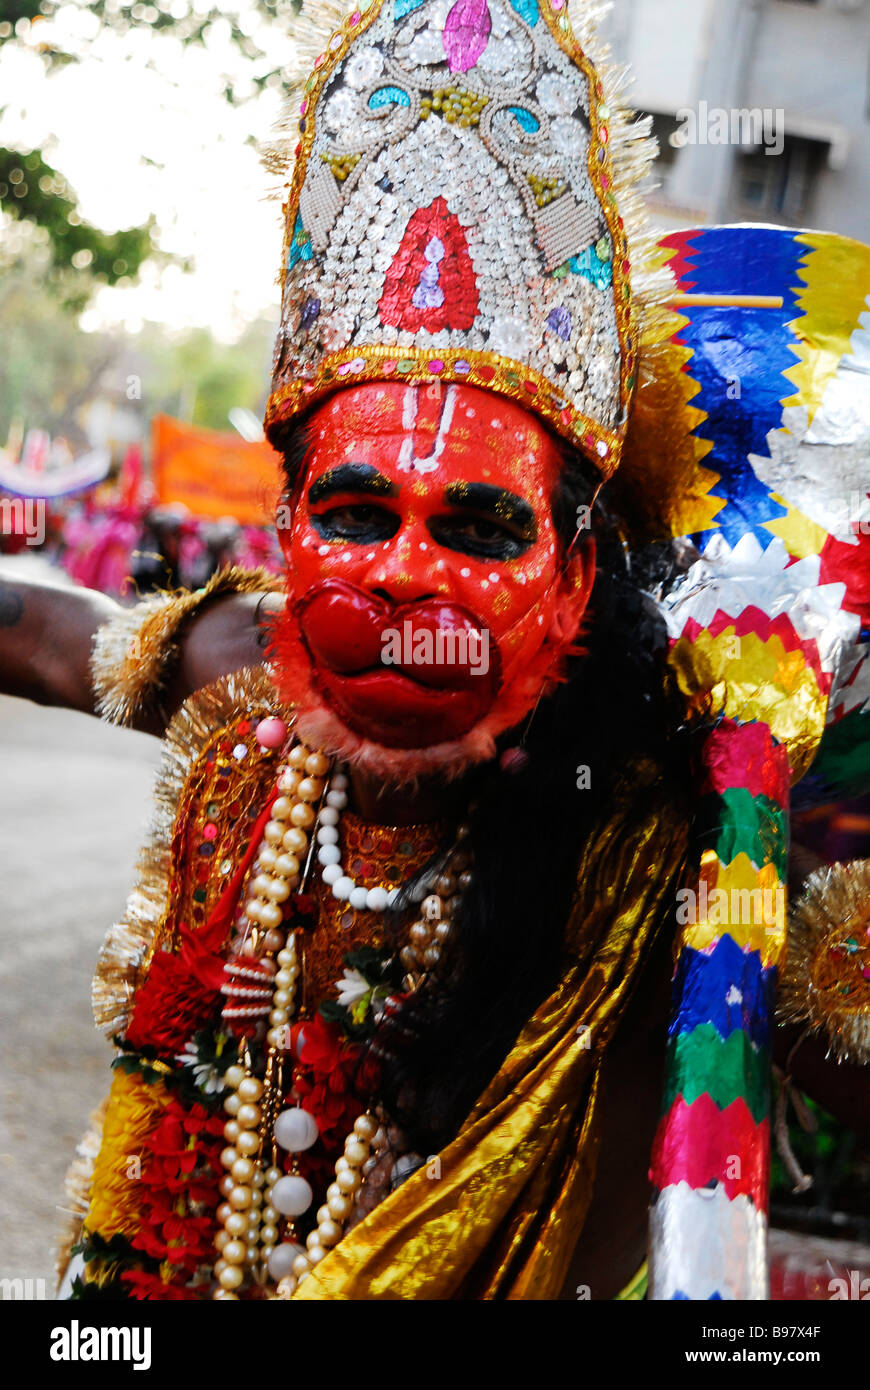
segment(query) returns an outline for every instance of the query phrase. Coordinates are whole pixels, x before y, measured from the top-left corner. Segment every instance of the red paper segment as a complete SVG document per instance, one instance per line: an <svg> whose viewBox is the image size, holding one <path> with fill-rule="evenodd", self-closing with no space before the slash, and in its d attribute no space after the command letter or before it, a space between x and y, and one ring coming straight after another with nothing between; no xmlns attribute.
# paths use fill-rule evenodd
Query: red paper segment
<svg viewBox="0 0 870 1390"><path fill-rule="evenodd" d="M659 1190L685 1180L694 1190L720 1183L731 1201L740 1194L747 1195L758 1209L766 1210L769 1172L769 1120L757 1125L742 1097L721 1111L709 1094L705 1094L689 1105L679 1096L660 1122L652 1152L650 1180Z"/></svg>

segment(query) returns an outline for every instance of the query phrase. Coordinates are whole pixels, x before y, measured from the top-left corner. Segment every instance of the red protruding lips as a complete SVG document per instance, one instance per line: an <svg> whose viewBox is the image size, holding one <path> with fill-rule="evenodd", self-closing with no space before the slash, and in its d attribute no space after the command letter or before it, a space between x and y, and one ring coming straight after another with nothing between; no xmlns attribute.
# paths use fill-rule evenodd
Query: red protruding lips
<svg viewBox="0 0 870 1390"><path fill-rule="evenodd" d="M500 659L487 631L466 609L447 601L433 600L394 606L339 579L313 587L297 602L296 613L302 635L313 663L321 689L354 729L392 747L418 747L459 737L473 726L491 707L499 685Z"/></svg>

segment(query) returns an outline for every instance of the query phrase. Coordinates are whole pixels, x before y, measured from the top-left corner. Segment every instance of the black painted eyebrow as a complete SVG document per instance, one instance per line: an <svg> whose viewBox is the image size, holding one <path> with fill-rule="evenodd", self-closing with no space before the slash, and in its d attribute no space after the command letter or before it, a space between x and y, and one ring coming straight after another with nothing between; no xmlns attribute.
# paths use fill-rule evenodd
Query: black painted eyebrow
<svg viewBox="0 0 870 1390"><path fill-rule="evenodd" d="M315 504L327 498L341 493L352 492L365 493L380 496L397 496L399 487L389 478L378 471L372 464L346 463L329 470L314 482L308 492L308 504Z"/></svg>
<svg viewBox="0 0 870 1390"><path fill-rule="evenodd" d="M445 490L445 500L455 507L478 511L485 511L522 528L525 538L532 539L537 533L534 511L526 500L508 491L489 483L451 483Z"/></svg>

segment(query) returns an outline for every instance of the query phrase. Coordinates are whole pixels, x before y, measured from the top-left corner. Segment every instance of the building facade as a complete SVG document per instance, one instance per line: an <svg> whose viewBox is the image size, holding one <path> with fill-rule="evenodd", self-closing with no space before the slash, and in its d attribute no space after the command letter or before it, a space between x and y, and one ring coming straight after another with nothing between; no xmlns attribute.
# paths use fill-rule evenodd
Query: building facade
<svg viewBox="0 0 870 1390"><path fill-rule="evenodd" d="M615 55L631 65L637 78L632 97L638 109L650 114L662 148L653 200L658 220L669 226L746 220L815 227L870 241L870 0L617 0L608 24Z"/></svg>

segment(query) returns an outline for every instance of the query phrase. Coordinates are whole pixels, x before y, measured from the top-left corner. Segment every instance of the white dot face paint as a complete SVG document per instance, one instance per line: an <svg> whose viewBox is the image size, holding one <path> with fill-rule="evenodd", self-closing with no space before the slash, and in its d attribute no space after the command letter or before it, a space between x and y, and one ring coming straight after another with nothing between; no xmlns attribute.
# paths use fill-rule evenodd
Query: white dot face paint
<svg viewBox="0 0 870 1390"><path fill-rule="evenodd" d="M330 552L330 547L327 545L323 545L318 548L318 554L322 556L328 555Z"/></svg>
<svg viewBox="0 0 870 1390"><path fill-rule="evenodd" d="M471 572L469 567L463 567L460 571L461 576L465 578L470 577Z"/></svg>
<svg viewBox="0 0 870 1390"><path fill-rule="evenodd" d="M491 572L488 576L489 581L496 585L499 582L500 576L495 572Z"/></svg>

